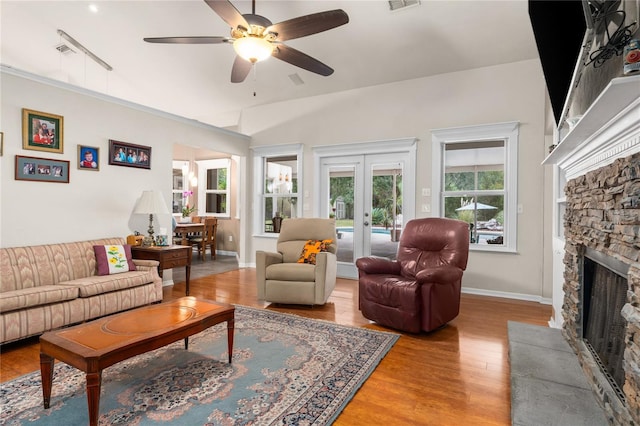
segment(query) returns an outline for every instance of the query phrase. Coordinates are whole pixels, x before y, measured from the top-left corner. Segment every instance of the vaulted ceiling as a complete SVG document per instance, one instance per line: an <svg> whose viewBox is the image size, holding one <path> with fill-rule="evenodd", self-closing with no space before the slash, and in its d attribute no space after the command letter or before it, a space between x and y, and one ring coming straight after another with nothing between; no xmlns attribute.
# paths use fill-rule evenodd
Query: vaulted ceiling
<svg viewBox="0 0 640 426"><path fill-rule="evenodd" d="M497 1L444 1L422 0L420 5L392 11L387 0L366 1L256 0L256 12L275 23L303 15L341 8L349 15L350 23L331 30L286 42L290 46L319 60L336 70L331 76L323 77L274 58L258 63L243 83L230 83L230 75L235 53L231 44L209 44L187 45L145 43L143 37L184 36L230 36L230 27L202 0L162 1L94 1L97 11L90 10L90 1L21 1L1 0L0 5L0 61L3 65L66 82L133 102L222 127L235 127L243 109L251 106L464 70L538 58L525 0ZM76 48L67 43L76 53L60 53L57 47L66 41L58 34L58 28L64 31L113 68L107 71ZM233 5L242 13L251 13L251 2L234 0Z"/></svg>

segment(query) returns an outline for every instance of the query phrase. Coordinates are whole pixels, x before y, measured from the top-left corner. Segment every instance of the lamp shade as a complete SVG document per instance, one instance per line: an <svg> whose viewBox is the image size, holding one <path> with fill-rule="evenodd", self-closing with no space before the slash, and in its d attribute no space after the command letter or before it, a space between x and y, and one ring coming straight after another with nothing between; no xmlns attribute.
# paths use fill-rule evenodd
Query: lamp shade
<svg viewBox="0 0 640 426"><path fill-rule="evenodd" d="M255 36L247 36L235 40L233 44L234 49L239 56L252 63L261 61L271 56L273 49L272 43L262 38Z"/></svg>
<svg viewBox="0 0 640 426"><path fill-rule="evenodd" d="M137 203L134 209L134 214L169 214L169 212L166 203L162 194L160 191L144 190L142 194Z"/></svg>

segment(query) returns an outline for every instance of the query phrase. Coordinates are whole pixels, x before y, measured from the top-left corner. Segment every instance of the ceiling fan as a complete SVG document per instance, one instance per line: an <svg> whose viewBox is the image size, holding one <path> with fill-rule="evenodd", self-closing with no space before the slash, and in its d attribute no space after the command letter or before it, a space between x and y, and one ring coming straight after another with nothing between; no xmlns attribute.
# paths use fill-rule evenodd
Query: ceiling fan
<svg viewBox="0 0 640 426"><path fill-rule="evenodd" d="M314 58L283 43L283 41L295 39L325 31L345 24L349 22L349 17L343 10L339 9L316 13L302 16L274 24L268 19L255 13L255 0L252 0L252 14L242 14L227 0L205 0L205 3L231 27L231 37L215 36L167 37L144 38L144 41L154 43L193 44L215 44L232 43L237 55L232 68L231 82L236 83L243 82L250 71L253 64L272 56L291 64L323 76L328 76L335 72L332 68Z"/></svg>

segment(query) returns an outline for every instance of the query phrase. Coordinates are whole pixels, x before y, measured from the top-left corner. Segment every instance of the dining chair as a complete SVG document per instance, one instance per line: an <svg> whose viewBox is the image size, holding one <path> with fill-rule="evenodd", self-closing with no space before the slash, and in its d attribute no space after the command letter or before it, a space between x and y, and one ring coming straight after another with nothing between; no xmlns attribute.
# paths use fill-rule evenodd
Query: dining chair
<svg viewBox="0 0 640 426"><path fill-rule="evenodd" d="M208 246L210 249L212 259L216 259L216 245L217 223L217 218L213 217L204 217L204 230L201 236L199 237L190 238L190 242L196 247L198 248L198 256L202 261L206 255L206 250Z"/></svg>
<svg viewBox="0 0 640 426"><path fill-rule="evenodd" d="M192 246L196 248L200 244L203 237L203 231L194 231L186 233L187 243ZM191 216L191 223L197 224L204 223L204 216Z"/></svg>

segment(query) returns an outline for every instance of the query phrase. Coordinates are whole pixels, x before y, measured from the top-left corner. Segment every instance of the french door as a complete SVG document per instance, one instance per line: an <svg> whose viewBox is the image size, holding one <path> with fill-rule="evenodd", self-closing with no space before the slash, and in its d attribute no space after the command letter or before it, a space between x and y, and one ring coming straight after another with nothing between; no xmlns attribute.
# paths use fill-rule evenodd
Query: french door
<svg viewBox="0 0 640 426"><path fill-rule="evenodd" d="M415 173L410 161L411 157L409 152L331 156L323 157L320 162L320 212L336 218L338 250L338 277L357 278L357 271L355 261L360 257L372 255L395 259L399 238L403 224L414 215Z"/></svg>

